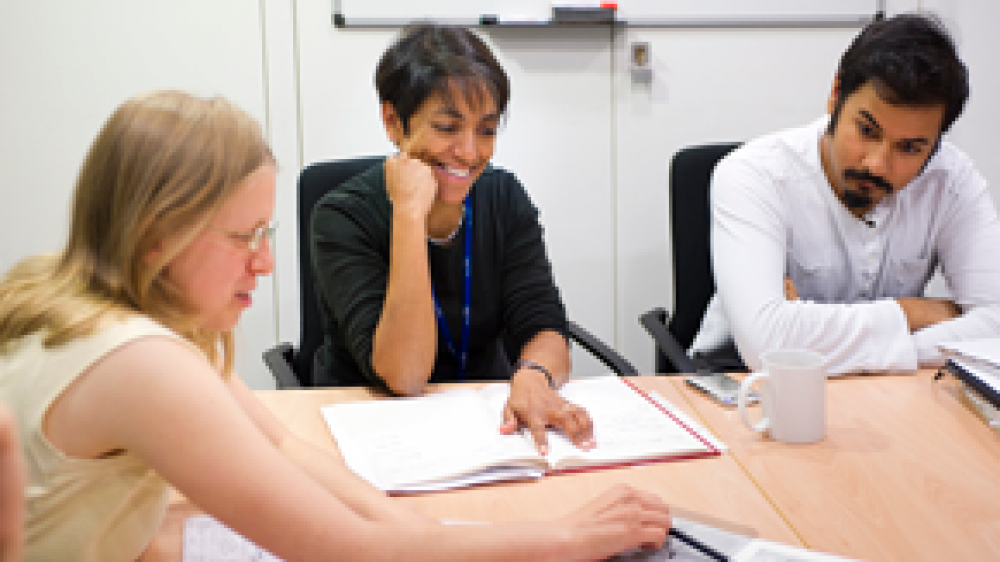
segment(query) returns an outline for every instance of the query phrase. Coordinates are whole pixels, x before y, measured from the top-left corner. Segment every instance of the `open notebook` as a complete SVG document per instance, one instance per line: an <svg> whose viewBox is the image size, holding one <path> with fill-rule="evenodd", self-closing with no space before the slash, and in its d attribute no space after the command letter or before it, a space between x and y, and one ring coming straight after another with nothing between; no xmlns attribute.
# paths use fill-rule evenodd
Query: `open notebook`
<svg viewBox="0 0 1000 562"><path fill-rule="evenodd" d="M718 456L725 447L706 430L658 396L646 394L627 380L613 376L574 378L559 390L566 399L587 409L593 421L596 447L584 452L556 431L549 431L549 455L540 456L528 432L504 435L498 431L509 390L508 384L490 384L477 391L465 389L413 398L398 398L323 406L321 411L349 468L378 488L393 493L417 493L455 488L497 481L538 478L550 473L648 462Z"/></svg>

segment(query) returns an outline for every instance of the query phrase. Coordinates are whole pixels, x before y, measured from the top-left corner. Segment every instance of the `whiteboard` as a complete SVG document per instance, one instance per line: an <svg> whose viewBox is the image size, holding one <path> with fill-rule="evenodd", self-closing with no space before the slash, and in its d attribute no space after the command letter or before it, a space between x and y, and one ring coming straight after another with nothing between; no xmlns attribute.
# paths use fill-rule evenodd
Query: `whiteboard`
<svg viewBox="0 0 1000 562"><path fill-rule="evenodd" d="M734 20L741 18L755 19L770 18L796 18L809 19L825 17L840 18L871 18L883 2L879 0L618 0L617 18L627 22L714 19ZM550 18L552 4L568 4L568 2L547 2L539 0L421 0L417 2L410 0L336 0L334 11L340 13L349 21L373 21L377 20L406 21L427 19L475 24L483 16L494 16L501 21L544 21ZM599 5L600 2L575 2L574 5Z"/></svg>

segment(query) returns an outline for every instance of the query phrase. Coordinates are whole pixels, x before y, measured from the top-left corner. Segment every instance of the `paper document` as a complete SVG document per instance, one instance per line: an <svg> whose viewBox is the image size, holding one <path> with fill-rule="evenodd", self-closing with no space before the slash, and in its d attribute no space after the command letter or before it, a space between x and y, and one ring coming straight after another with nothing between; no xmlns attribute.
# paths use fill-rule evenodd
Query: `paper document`
<svg viewBox="0 0 1000 562"><path fill-rule="evenodd" d="M182 547L182 562L283 562L280 558L263 549L208 515L189 517L184 523Z"/></svg>
<svg viewBox="0 0 1000 562"><path fill-rule="evenodd" d="M938 346L947 358L945 369L950 372L992 405L994 409L1000 407L1000 337L939 344ZM979 410L992 423L995 419L988 410ZM972 401L977 406L979 401Z"/></svg>
<svg viewBox="0 0 1000 562"><path fill-rule="evenodd" d="M709 525L680 518L673 517L673 526L724 556L732 562L848 562L850 559L750 537L726 531ZM652 552L635 550L608 559L612 562L711 562L712 558L693 547L676 538L672 538L664 549Z"/></svg>
<svg viewBox="0 0 1000 562"><path fill-rule="evenodd" d="M725 447L711 433L654 393L644 393L620 376L576 378L563 386L559 392L569 401L585 408L593 421L595 448L581 451L558 431L549 431L549 454L540 456L529 433L500 434L509 384L491 384L479 390L466 389L413 398L397 398L322 406L321 412L349 468L379 489L400 493L415 493L461 487L496 481L540 478L549 473L611 467L627 464L719 456Z"/></svg>
<svg viewBox="0 0 1000 562"><path fill-rule="evenodd" d="M995 370L985 367L981 364L963 359L956 358L948 360L950 363L963 370L965 374L973 377L981 383L993 391L994 394L1000 394L1000 369Z"/></svg>
<svg viewBox="0 0 1000 562"><path fill-rule="evenodd" d="M753 541L732 558L732 562L848 562L857 559L852 559L767 541L757 539Z"/></svg>
<svg viewBox="0 0 1000 562"><path fill-rule="evenodd" d="M938 344L938 348L943 352L946 357L960 359L964 363L973 365L984 370L990 370L1000 374L1000 338L984 338L957 342L951 342Z"/></svg>

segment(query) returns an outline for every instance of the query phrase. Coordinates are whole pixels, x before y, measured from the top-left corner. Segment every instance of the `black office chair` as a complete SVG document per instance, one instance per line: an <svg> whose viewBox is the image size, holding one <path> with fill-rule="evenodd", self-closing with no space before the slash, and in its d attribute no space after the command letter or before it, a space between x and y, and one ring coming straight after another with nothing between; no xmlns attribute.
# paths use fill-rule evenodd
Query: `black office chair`
<svg viewBox="0 0 1000 562"><path fill-rule="evenodd" d="M327 192L338 187L347 180L383 161L385 157L377 156L322 162L310 165L301 172L298 183L298 209L300 312L301 340L297 350L291 343L282 343L264 352L264 361L275 377L278 388L290 388L314 386L312 373L314 356L318 347L322 345L325 336L310 255L310 234L309 225L312 209ZM621 375L639 374L635 367L611 348L575 323L569 322L569 338L585 349L615 373Z"/></svg>
<svg viewBox="0 0 1000 562"><path fill-rule="evenodd" d="M698 332L706 309L715 291L715 284L711 266L709 188L712 173L718 161L738 147L741 143L720 143L689 147L681 150L672 158L669 180L671 246L673 255L674 287L674 309L672 317L660 306L641 315L639 321L656 342L655 368L657 373L693 373L707 367L702 361L689 357L687 351ZM728 370L745 370L734 351L731 364L723 365Z"/></svg>

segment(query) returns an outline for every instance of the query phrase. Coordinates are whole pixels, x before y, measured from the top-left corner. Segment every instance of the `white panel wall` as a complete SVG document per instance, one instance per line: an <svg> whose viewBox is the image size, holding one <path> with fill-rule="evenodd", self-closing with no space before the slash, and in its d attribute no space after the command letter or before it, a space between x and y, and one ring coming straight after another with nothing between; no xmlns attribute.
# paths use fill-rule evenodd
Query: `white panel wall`
<svg viewBox="0 0 1000 562"><path fill-rule="evenodd" d="M282 313L295 315L297 327L298 310L297 263L296 182L301 167L298 71L298 49L295 0L261 0L264 29L264 70L268 108L267 135L278 163L275 218L279 226L274 245L275 273L271 276L270 291L266 297L272 301L273 307L254 306L242 320L243 329L262 334L267 333L269 337L238 348L239 357L260 375L254 388L275 388L274 380L263 365L261 355L263 351L278 342L298 342L297 331L294 339L281 333L279 322Z"/></svg>

